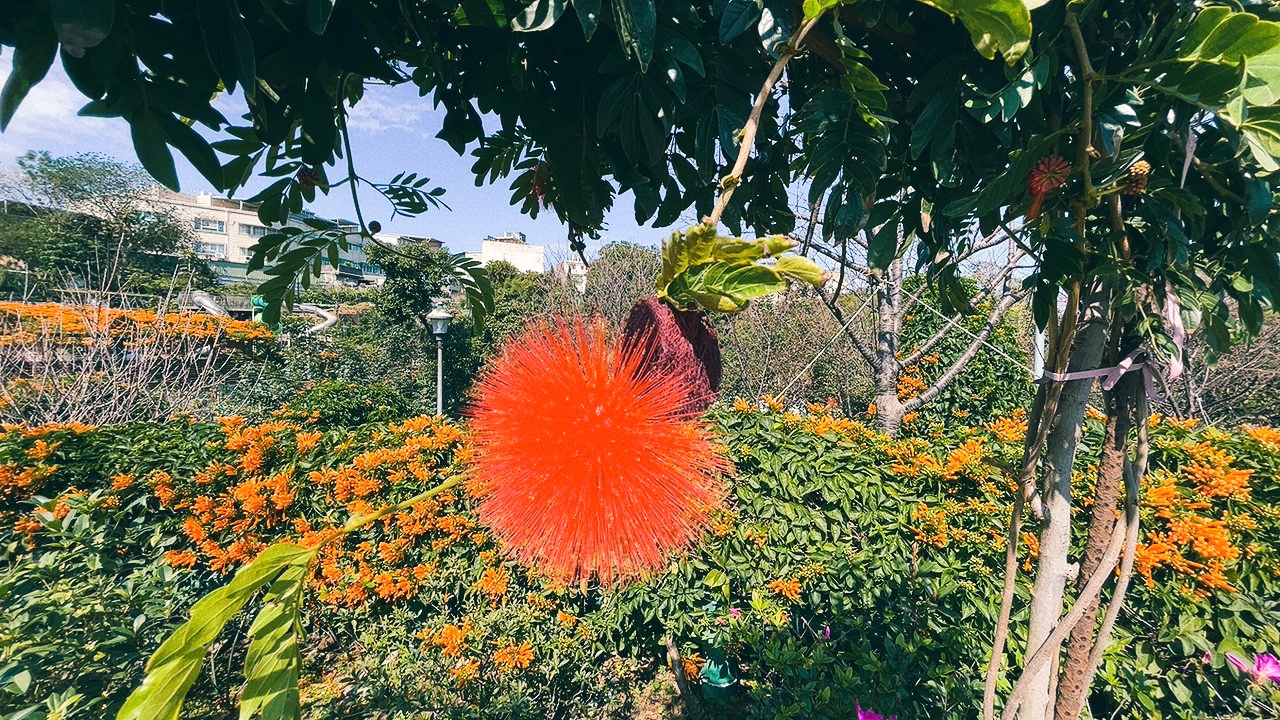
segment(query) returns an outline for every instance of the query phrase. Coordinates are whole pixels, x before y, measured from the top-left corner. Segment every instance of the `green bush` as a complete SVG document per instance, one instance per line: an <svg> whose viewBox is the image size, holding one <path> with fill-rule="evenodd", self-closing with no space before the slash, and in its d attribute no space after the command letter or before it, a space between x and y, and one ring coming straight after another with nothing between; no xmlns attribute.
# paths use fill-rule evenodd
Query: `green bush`
<svg viewBox="0 0 1280 720"><path fill-rule="evenodd" d="M1018 459L1024 422L1016 415L930 438L890 439L818 406L803 414L741 408L714 414L736 467L729 502L695 551L673 560L668 570L624 588L566 587L509 562L474 516L471 490L447 493L325 548L313 571L304 694L305 717L414 717L435 712L457 717L624 717L659 706L671 694L664 639L673 638L693 679L721 658L738 681L710 714L727 718L847 718L854 703L905 718L972 718L976 714L999 590L1011 486L997 466ZM231 417L218 424L184 422L104 428L12 429L0 437L0 504L5 530L4 573L31 581L6 585L5 608L34 608L4 627L16 636L46 615L69 628L37 666L63 669L37 677L4 711L29 707L60 691L93 695L93 718L120 700L149 650L202 583L220 578L278 538L312 542L350 515L403 499L455 472L470 451L457 427L425 418L356 428L319 428L292 418L256 424ZM1265 427L1225 432L1157 418L1153 425L1153 471L1143 491L1144 537L1135 585L1090 700L1094 715L1178 718L1269 717L1271 699L1224 663L1225 653L1247 656L1280 647L1278 573L1280 433ZM75 586L94 588L81 611L62 609L40 573L65 564ZM113 506L111 513L72 514L50 522L58 507ZM1005 666L1017 667L1024 639L1013 637ZM192 716L216 712L218 695L192 706ZM1023 613L1031 578L1021 577L1015 610ZM1102 424L1090 419L1084 442L1096 448ZM112 597L109 590L132 581L138 593ZM34 651L20 649L24 669L37 667ZM142 636L140 642L104 644L103 638ZM1080 491L1093 481L1082 466ZM48 498L32 513L32 494Z"/></svg>

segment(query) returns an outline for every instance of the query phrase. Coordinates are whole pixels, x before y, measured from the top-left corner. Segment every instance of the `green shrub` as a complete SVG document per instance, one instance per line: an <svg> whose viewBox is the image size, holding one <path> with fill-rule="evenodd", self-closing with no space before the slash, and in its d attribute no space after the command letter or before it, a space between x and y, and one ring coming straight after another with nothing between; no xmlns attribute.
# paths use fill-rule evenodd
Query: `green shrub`
<svg viewBox="0 0 1280 720"><path fill-rule="evenodd" d="M729 501L698 548L643 582L616 589L566 587L507 561L473 513L475 487L439 496L323 549L312 578L304 700L308 718L368 716L411 718L434 712L457 717L625 717L655 703L645 689L669 676L664 638L673 638L692 677L721 657L737 679L727 703L708 706L713 716L731 718L847 718L854 703L905 718L970 718L976 715L999 590L1012 485L998 468L1019 458L1024 423L1017 415L897 442L816 406L807 415L742 407L714 415L736 467ZM96 589L67 645L52 645L50 668L88 668L85 681L71 681L69 669L36 678L12 708L28 707L59 691L91 693L95 708L111 707L136 677L146 651L193 596L188 590L249 560L266 544L285 537L314 542L347 517L409 496L453 473L469 451L458 427L425 418L353 428L319 428L291 418L256 424L232 417L217 424L185 422L103 428L13 429L0 436L0 509L7 537L3 559L6 576L40 578L41 567L67 565L70 582ZM1152 473L1143 490L1143 543L1134 587L1090 701L1094 715L1179 718L1268 717L1270 700L1225 663L1226 652L1244 657L1280 648L1278 572L1280 433L1265 427L1224 431L1156 418L1152 426ZM57 618L56 598L41 581L7 587L3 605ZM35 517L53 516L60 505L113 505L137 515L67 514L70 531ZM142 643L94 645L96 634L133 637L132 619L145 614ZM99 611L95 597L131 580L140 590ZM93 560L107 547L124 551L122 565ZM1031 578L1021 577L1014 611L1023 613ZM1016 667L1024 639L1013 637L1005 665ZM1102 424L1091 418L1084 442L1096 448ZM1080 497L1093 481L1088 467L1080 467ZM216 698L195 705L196 714L217 707ZM32 515L30 496L50 498ZM115 545L91 538L106 531ZM111 479L128 470L131 483Z"/></svg>

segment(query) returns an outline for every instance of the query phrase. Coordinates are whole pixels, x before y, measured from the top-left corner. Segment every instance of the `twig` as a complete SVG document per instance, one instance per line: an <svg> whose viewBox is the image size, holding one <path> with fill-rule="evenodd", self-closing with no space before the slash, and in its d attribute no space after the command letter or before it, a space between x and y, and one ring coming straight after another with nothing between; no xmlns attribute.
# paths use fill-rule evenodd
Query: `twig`
<svg viewBox="0 0 1280 720"><path fill-rule="evenodd" d="M757 95L750 115L743 128L737 157L731 172L720 180L721 194L711 214L703 220L706 225L717 226L735 189L740 182L754 144L763 110L775 85L789 61L800 52L800 45L804 38L817 23L821 14L805 21L792 35L783 49Z"/></svg>

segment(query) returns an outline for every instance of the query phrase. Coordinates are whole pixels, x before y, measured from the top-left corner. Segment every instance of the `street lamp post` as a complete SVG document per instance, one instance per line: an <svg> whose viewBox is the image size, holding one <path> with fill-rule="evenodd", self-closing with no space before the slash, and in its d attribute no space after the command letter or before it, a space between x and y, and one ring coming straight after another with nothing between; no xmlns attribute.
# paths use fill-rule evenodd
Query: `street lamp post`
<svg viewBox="0 0 1280 720"><path fill-rule="evenodd" d="M443 341L452 317L444 308L442 304L437 304L433 310L427 317L436 340L437 350L437 417L443 416Z"/></svg>

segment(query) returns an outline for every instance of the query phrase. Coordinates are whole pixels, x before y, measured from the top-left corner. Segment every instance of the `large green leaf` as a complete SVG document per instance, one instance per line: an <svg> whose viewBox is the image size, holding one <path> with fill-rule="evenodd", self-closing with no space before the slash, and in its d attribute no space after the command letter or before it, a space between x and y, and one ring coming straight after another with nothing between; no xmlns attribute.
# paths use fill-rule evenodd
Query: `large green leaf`
<svg viewBox="0 0 1280 720"><path fill-rule="evenodd" d="M601 0L573 0L573 6L583 30L584 37L589 43L600 21Z"/></svg>
<svg viewBox="0 0 1280 720"><path fill-rule="evenodd" d="M1022 0L919 0L957 19L969 30L974 46L985 58L994 59L997 52L1001 53L1007 63L1011 65L1024 54L1029 47L1032 27L1029 8Z"/></svg>
<svg viewBox="0 0 1280 720"><path fill-rule="evenodd" d="M245 685L241 697L240 719L247 720L259 716L267 720L295 720L300 714L298 683L301 667L300 641L301 607L304 581L307 569L305 565L295 564L287 567L266 593L263 606L249 631L250 642L245 661Z"/></svg>
<svg viewBox="0 0 1280 720"><path fill-rule="evenodd" d="M0 131L5 130L17 109L32 87L45 77L57 53L58 41L51 24L43 22L43 18L36 16L16 25L16 44L13 55L12 71L0 94Z"/></svg>
<svg viewBox="0 0 1280 720"><path fill-rule="evenodd" d="M1204 9L1197 16L1179 48L1178 57L1183 60L1194 61L1219 61L1234 64L1244 59L1260 55L1280 46L1280 23L1265 21L1250 13L1232 11L1227 7L1213 6Z"/></svg>
<svg viewBox="0 0 1280 720"><path fill-rule="evenodd" d="M175 191L180 189L173 157L167 143L167 133L156 115L150 109L144 109L129 118L132 141L141 163L150 175L167 187Z"/></svg>
<svg viewBox="0 0 1280 720"><path fill-rule="evenodd" d="M239 612L259 589L271 583L293 568L306 568L316 551L289 543L281 543L268 548L253 562L239 570L230 583L209 593L192 607L190 619L178 628L165 640L148 661L144 678L140 686L131 693L117 715L115 720L177 720L187 693L199 675L208 646L219 636L227 622Z"/></svg>
<svg viewBox="0 0 1280 720"><path fill-rule="evenodd" d="M654 0L614 0L613 4L615 12L616 29L624 47L638 60L642 71L647 69L653 55L656 31L656 12Z"/></svg>
<svg viewBox="0 0 1280 720"><path fill-rule="evenodd" d="M545 30L553 26L563 14L568 5L568 0L535 0L511 20L511 25L514 30L525 32Z"/></svg>
<svg viewBox="0 0 1280 720"><path fill-rule="evenodd" d="M785 290L791 280L819 286L826 280L826 273L810 260L799 256L781 255L795 246L794 241L784 236L772 236L754 240L718 237L712 225L700 224L686 231L674 233L663 246L662 267L657 282L658 294L679 306L695 305L714 312L735 313L744 310L750 300Z"/></svg>
<svg viewBox="0 0 1280 720"><path fill-rule="evenodd" d="M79 57L83 55L85 49L97 46L107 37L113 26L115 18L115 4L113 0L53 0L50 4L50 12L59 41L73 56Z"/></svg>
<svg viewBox="0 0 1280 720"><path fill-rule="evenodd" d="M249 100L255 98L257 69L253 45L237 5L231 0L199 0L197 6L204 34L204 41L209 59L228 91L233 91L238 83Z"/></svg>
<svg viewBox="0 0 1280 720"><path fill-rule="evenodd" d="M1243 135L1254 158L1262 168L1268 172L1280 171L1280 107L1263 107L1250 109L1247 117L1242 121L1224 112L1223 117L1236 126Z"/></svg>

